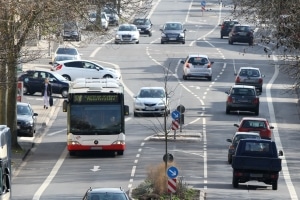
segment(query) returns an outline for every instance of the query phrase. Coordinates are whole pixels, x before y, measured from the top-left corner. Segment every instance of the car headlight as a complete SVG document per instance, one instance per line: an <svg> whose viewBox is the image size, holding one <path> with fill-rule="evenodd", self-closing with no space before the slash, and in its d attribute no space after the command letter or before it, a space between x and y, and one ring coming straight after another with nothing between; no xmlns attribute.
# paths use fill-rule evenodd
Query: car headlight
<svg viewBox="0 0 300 200"><path fill-rule="evenodd" d="M161 33L161 37L166 37L165 33Z"/></svg>
<svg viewBox="0 0 300 200"><path fill-rule="evenodd" d="M160 106L164 106L165 105L164 102L161 102L156 105Z"/></svg>
<svg viewBox="0 0 300 200"><path fill-rule="evenodd" d="M136 101L135 104L135 106L144 106L144 104L142 102L138 101Z"/></svg>
<svg viewBox="0 0 300 200"><path fill-rule="evenodd" d="M186 35L184 33L180 33L180 37L184 37Z"/></svg>
<svg viewBox="0 0 300 200"><path fill-rule="evenodd" d="M25 122L25 126L32 126L33 125L33 121L34 120Z"/></svg>
<svg viewBox="0 0 300 200"><path fill-rule="evenodd" d="M115 39L120 39L120 35L117 34L115 37Z"/></svg>

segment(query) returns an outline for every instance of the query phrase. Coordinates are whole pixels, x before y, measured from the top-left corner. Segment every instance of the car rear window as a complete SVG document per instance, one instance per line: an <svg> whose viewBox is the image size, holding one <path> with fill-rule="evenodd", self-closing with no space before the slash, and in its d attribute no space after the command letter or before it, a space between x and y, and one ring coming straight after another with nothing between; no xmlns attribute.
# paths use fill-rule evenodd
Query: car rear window
<svg viewBox="0 0 300 200"><path fill-rule="evenodd" d="M243 122L242 127L245 128L266 128L266 125L264 121L248 120L247 120Z"/></svg>
<svg viewBox="0 0 300 200"><path fill-rule="evenodd" d="M193 57L189 58L188 64L189 63L191 63L193 65L201 65L208 64L208 59L207 58L199 57Z"/></svg>
<svg viewBox="0 0 300 200"><path fill-rule="evenodd" d="M255 93L254 89L246 88L234 88L233 90L232 88L231 94L235 95L248 96L254 96L255 94Z"/></svg>
<svg viewBox="0 0 300 200"><path fill-rule="evenodd" d="M236 32L248 32L252 29L248 26L236 26L235 29Z"/></svg>
<svg viewBox="0 0 300 200"><path fill-rule="evenodd" d="M239 74L239 76L256 77L260 77L260 72L256 69L242 69Z"/></svg>
<svg viewBox="0 0 300 200"><path fill-rule="evenodd" d="M238 24L238 22L236 21L226 21L222 24L227 27L232 27L236 24Z"/></svg>

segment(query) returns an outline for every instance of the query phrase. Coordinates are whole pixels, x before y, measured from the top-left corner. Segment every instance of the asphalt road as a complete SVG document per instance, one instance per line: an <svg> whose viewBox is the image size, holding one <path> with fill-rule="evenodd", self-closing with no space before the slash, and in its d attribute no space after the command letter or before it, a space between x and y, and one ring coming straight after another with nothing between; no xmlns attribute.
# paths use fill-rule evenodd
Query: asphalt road
<svg viewBox="0 0 300 200"><path fill-rule="evenodd" d="M116 45L112 43L92 44L79 48L83 58L95 61L102 65L115 68L121 71L123 84L127 87L125 101L130 107L130 115L126 119L127 150L123 156L112 157L107 155L70 157L66 150L66 116L59 104L45 131L23 164L17 176L13 180L13 199L80 199L89 187L122 187L126 189L132 189L145 180L150 168L162 163L162 158L165 152L165 142L161 140L152 140L150 136L160 132L163 118L133 117L132 109L133 101L132 96L143 86L163 86L166 82L171 98L171 110L175 109L179 104L186 106L185 121L182 132L177 131L178 136L192 134L198 136L190 140L169 140L168 145L168 152L173 153L175 164L179 170L179 176L190 186L204 191L209 199L290 199L297 200L300 193L298 147L300 124L296 95L287 92L286 88L293 84L293 80L278 70L275 58L267 58L263 52L263 48L257 45L249 47L245 44L228 45L227 39L220 39L218 23L229 15L230 7L220 7L216 0L206 5L213 10L201 13L199 3L167 0L155 2L153 9L150 13L155 32L152 37L141 37L139 45ZM232 172L231 166L227 164L227 144L226 139L231 137L236 130L233 124L237 122L244 116L254 116L247 113L225 115L225 109L226 91L234 84L234 73L240 66L250 66L259 67L262 73L266 75L264 82L263 92L261 96L260 116L268 119L275 128L273 132L273 137L279 148L284 151L283 164L283 170L280 175L278 191L273 191L270 186L256 182L251 182L241 185L238 189L234 189L231 184ZM207 54L214 63L213 68L213 81L209 81L200 79L183 81L180 60L185 58L189 53ZM160 26L166 21L179 21L184 22L187 29L187 40L185 45L179 44L160 44ZM39 61L46 64L38 66L46 69L47 59ZM170 116L166 123L171 124ZM30 97L32 101L36 101L35 97ZM166 75L168 81L164 82Z"/></svg>

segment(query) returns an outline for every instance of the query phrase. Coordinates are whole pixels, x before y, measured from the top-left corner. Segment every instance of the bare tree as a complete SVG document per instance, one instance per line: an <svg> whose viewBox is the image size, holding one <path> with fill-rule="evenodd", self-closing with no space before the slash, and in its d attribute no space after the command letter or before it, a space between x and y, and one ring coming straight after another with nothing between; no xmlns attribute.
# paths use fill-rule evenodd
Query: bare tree
<svg viewBox="0 0 300 200"><path fill-rule="evenodd" d="M136 14L142 13L146 14L150 7L152 0L141 1L131 0L118 1L94 0L7 0L0 0L0 53L0 124L6 124L10 127L12 135L12 148L20 148L17 142L16 115L17 79L17 64L21 62L25 63L40 58L44 54L42 50L30 51L26 44L29 42L36 41L43 37L48 37L49 41L51 40L59 42L59 38L54 37L57 33L61 31L61 25L66 21L75 21L91 23L88 19L88 13L92 6L102 7L108 3L113 3L119 11L122 10L124 14L119 13L122 22L126 22ZM96 29L92 32L85 32L85 40L90 42L92 38L99 38L104 35L108 35L113 38L113 33L107 33L101 28L101 24L96 24Z"/></svg>
<svg viewBox="0 0 300 200"><path fill-rule="evenodd" d="M280 66L281 71L286 73L295 80L294 87L290 89L300 88L300 67L299 69L300 62L299 56L300 50L300 25L299 21L300 17L300 5L298 0L288 0L290 1L282 0L234 0L235 9L233 9L232 15L236 17L246 18L248 22L256 24L259 30L256 36L262 39L258 41L265 46L264 51L269 56L273 51L280 58L278 63Z"/></svg>

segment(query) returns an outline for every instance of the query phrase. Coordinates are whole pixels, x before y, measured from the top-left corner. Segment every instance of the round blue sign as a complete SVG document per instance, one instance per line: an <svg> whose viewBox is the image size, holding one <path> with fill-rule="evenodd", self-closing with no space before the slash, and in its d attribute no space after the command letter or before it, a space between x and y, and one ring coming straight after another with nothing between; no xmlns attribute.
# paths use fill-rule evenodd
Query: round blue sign
<svg viewBox="0 0 300 200"><path fill-rule="evenodd" d="M172 179L176 178L178 175L178 169L176 167L172 166L168 168L167 173L168 177Z"/></svg>

